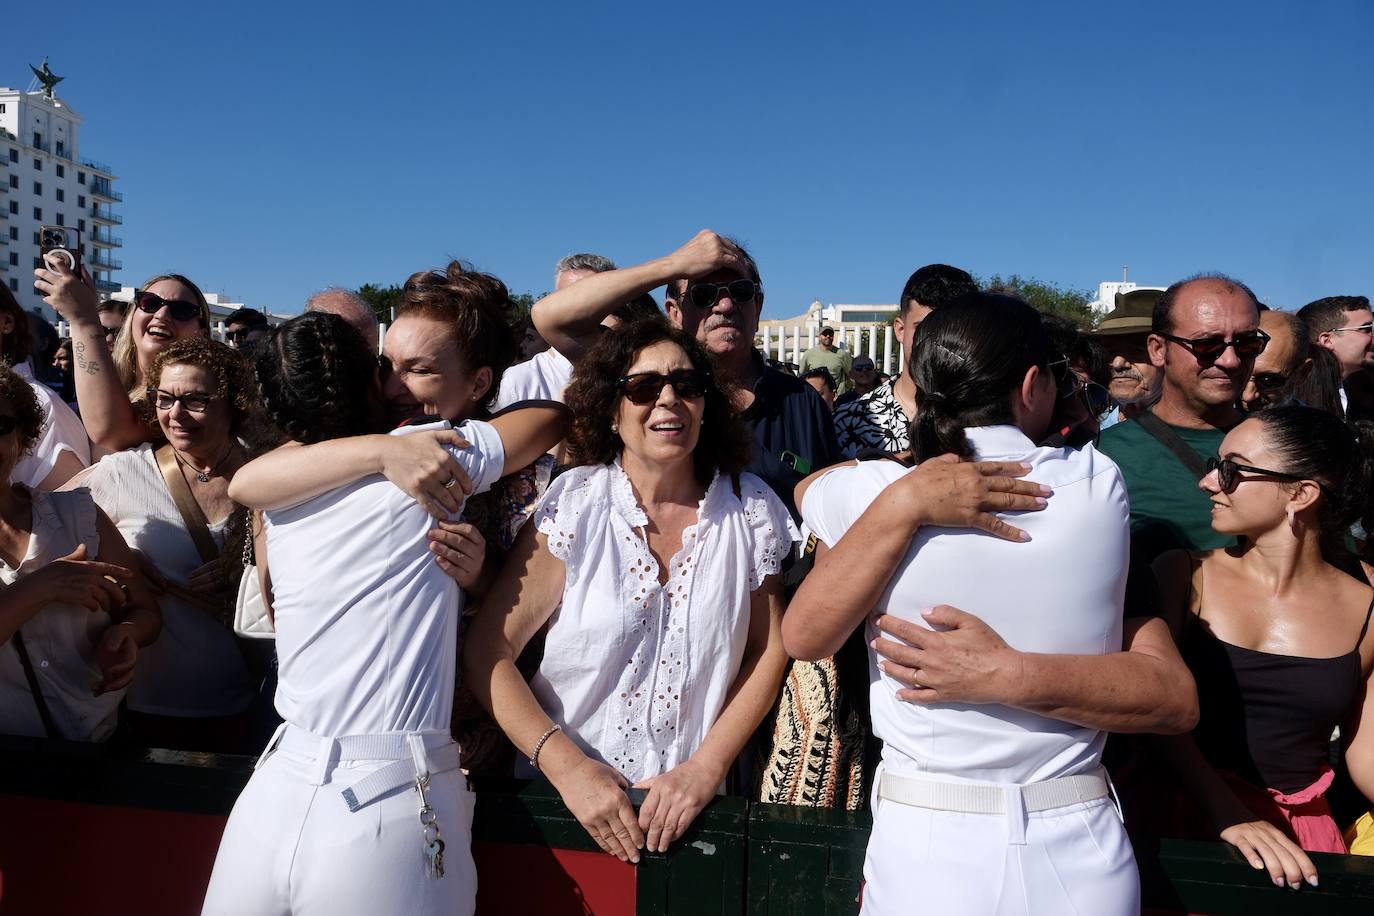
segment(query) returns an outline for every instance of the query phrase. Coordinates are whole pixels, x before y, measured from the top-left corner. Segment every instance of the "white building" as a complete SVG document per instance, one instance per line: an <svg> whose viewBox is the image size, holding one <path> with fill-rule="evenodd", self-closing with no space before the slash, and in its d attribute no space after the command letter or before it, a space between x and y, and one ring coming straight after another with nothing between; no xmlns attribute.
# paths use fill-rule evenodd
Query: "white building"
<svg viewBox="0 0 1374 916"><path fill-rule="evenodd" d="M90 269L99 292L106 296L121 289L112 275L123 266L115 256L123 241L112 233L123 219L111 209L123 196L113 189L114 174L109 166L80 156L79 131L82 118L60 97L49 98L43 91L30 92L0 87L0 282L6 283L23 308L54 317L32 286L32 270L39 265L39 226L60 224L80 230L83 263Z"/></svg>
<svg viewBox="0 0 1374 916"><path fill-rule="evenodd" d="M1089 304L1099 318L1115 308L1115 298L1117 294L1129 292L1136 289L1155 290L1163 291L1166 287L1148 286L1141 286L1132 281L1124 280L1122 281L1106 281L1099 283L1097 299Z"/></svg>

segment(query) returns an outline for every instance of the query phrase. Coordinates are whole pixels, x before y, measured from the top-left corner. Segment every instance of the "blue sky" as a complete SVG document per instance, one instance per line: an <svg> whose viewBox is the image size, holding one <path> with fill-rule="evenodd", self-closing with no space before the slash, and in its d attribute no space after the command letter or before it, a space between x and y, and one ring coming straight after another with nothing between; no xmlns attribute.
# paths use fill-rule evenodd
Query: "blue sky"
<svg viewBox="0 0 1374 916"><path fill-rule="evenodd" d="M82 154L114 165L123 194L124 283L170 269L255 306L292 313L318 287L392 282L457 255L504 278L515 293L547 291L557 257L592 249L628 265L669 251L704 226L740 236L761 262L769 318L800 313L808 302L892 302L915 266L945 260L982 275L1017 273L1084 289L1121 275L1158 285L1199 270L1223 270L1248 281L1270 303L1294 306L1325 294L1374 292L1374 81L1368 58L1374 35L1374 5L1367 2L966 3L826 4L130 3L9 4L0 33L0 85L28 86L28 64L49 55L64 96L83 117Z"/></svg>

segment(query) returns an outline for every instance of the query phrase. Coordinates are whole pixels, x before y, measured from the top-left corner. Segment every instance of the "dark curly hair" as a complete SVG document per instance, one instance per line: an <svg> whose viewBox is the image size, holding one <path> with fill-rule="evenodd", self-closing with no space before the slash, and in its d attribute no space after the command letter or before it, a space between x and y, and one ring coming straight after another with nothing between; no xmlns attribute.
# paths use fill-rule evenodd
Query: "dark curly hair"
<svg viewBox="0 0 1374 916"><path fill-rule="evenodd" d="M34 341L27 314L23 310L17 299L7 286L0 282L0 312L11 315L13 322L13 329L0 340L0 359L11 365L17 364L28 358L34 350Z"/></svg>
<svg viewBox="0 0 1374 916"><path fill-rule="evenodd" d="M279 325L258 352L256 366L264 407L271 419L287 438L305 444L371 433L370 414L377 360L360 332L339 316L323 312L308 312Z"/></svg>
<svg viewBox="0 0 1374 916"><path fill-rule="evenodd" d="M397 316L416 315L440 322L452 330L452 339L465 369L471 373L486 366L492 373L491 386L481 405L481 416L489 415L491 404L499 391L502 376L518 355L517 326L523 334L522 315L502 281L492 275L472 270L471 266L455 259L442 270L421 271L411 275L405 283Z"/></svg>
<svg viewBox="0 0 1374 916"><path fill-rule="evenodd" d="M7 365L0 363L0 400L7 401L11 407L17 422L15 433L18 437L20 456L30 454L42 431L43 421L42 411L37 398L30 384Z"/></svg>
<svg viewBox="0 0 1374 916"><path fill-rule="evenodd" d="M188 365L206 369L215 379L215 388L212 393L224 399L229 405L231 412L230 433L237 436L244 424L258 407L258 389L252 366L240 352L227 345L208 338L179 338L155 357L148 376L149 400L153 389L159 387L162 375L166 368L176 365Z"/></svg>
<svg viewBox="0 0 1374 916"><path fill-rule="evenodd" d="M726 475L738 474L748 462L751 443L747 430L730 404L730 393L712 373L711 358L694 338L660 318L650 317L619 326L613 333L603 334L578 364L564 397L574 419L568 437L572 466L609 464L620 454L624 443L611 429L622 395L618 379L625 375L641 350L664 340L680 346L695 369L708 373L711 379L704 396L704 411L693 456L695 475L700 482L709 483L717 470Z"/></svg>

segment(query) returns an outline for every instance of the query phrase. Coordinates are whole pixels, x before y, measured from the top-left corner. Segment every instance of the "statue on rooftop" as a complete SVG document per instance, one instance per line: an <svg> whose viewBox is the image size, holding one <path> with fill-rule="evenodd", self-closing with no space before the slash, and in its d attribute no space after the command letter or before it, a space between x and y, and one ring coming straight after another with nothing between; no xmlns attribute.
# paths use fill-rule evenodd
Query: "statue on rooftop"
<svg viewBox="0 0 1374 916"><path fill-rule="evenodd" d="M65 78L55 75L50 69L46 55L40 69L30 65L30 69L43 87L43 93L46 98L53 99L55 86Z"/></svg>

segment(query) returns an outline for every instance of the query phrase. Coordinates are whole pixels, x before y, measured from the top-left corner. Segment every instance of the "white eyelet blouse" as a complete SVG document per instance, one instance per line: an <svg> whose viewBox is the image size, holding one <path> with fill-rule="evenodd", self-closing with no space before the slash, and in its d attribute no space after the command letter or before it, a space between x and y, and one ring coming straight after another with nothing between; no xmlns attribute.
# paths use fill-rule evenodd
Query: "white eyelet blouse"
<svg viewBox="0 0 1374 916"><path fill-rule="evenodd" d="M632 783L663 773L691 757L724 707L726 696L739 671L748 634L751 595L768 575L778 572L798 533L784 505L762 480L748 473L740 474L738 499L729 477L715 476L698 507L697 523L682 531L682 547L671 560L667 585L659 585L659 568L643 533L648 519L635 497L628 477L618 464L574 468L554 481L535 513L536 528L548 538L550 552L567 566L562 604L549 620L543 659L530 685L545 712L589 755L617 769Z"/></svg>

